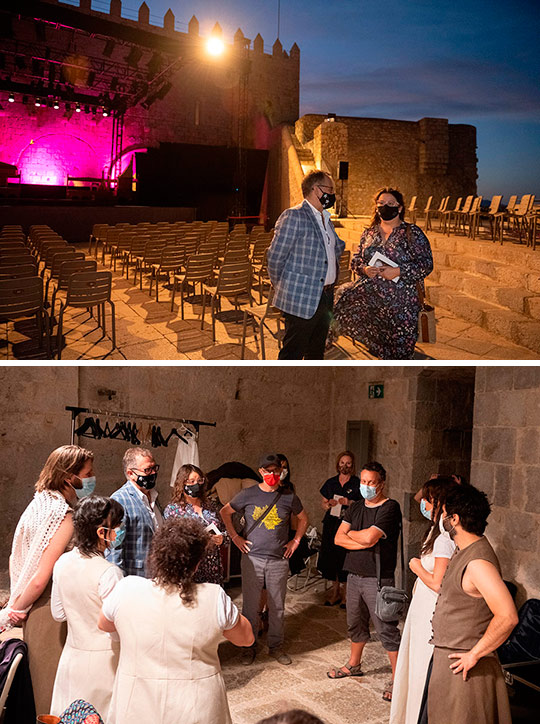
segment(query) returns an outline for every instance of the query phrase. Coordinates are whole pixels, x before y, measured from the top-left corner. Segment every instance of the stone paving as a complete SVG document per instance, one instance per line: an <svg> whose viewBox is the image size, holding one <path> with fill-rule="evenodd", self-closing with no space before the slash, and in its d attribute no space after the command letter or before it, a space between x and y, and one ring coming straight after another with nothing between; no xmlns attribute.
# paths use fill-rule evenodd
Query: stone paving
<svg viewBox="0 0 540 724"><path fill-rule="evenodd" d="M110 336L103 336L94 319L84 310L68 310L64 320L65 347L62 353L63 360L239 360L241 356L242 323L234 323L235 313L226 300L216 322L216 343L212 341L211 321L208 306L203 330L200 322L202 309L200 296L193 297L185 307L185 320L181 319L178 306L170 312L170 290L160 284L160 303L148 294L148 283L144 283L142 291L133 284L132 276L127 280L119 272L113 273L113 299L116 309L117 348L113 352ZM527 360L538 359L538 355L480 327L459 318L443 308L437 307L437 343L417 345L415 360ZM0 340L0 360L26 359L45 359L45 353L27 338L32 321L8 324L8 344L5 332ZM327 352L326 359L330 361L374 360L361 345L341 337L336 345ZM275 320L270 320L265 334L266 360L277 360L278 348ZM260 359L259 344L249 324L245 358L249 361ZM56 344L54 328L53 349ZM86 245L81 245L81 250L86 251Z"/></svg>
<svg viewBox="0 0 540 724"><path fill-rule="evenodd" d="M259 642L259 650L254 664L247 667L240 664L238 650L228 642L219 647L233 724L254 724L260 719L282 710L301 708L319 716L326 724L357 724L360 720L365 724L388 724L390 705L382 700L383 689L390 678L390 668L387 656L373 633L373 640L365 646L363 662L364 676L340 680L330 680L325 673L331 668L344 664L348 659L349 645L346 639L346 613L338 607L323 607L323 583L315 590L288 592L286 603L286 649L294 662L285 668L269 657L262 638ZM239 606L241 597L239 590L233 589L230 594Z"/></svg>

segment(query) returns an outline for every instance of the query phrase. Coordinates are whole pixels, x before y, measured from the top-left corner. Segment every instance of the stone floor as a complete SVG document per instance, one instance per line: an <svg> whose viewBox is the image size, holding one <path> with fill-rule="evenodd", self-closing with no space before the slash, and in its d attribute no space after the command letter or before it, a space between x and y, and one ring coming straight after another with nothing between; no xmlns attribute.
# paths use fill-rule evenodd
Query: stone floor
<svg viewBox="0 0 540 724"><path fill-rule="evenodd" d="M233 724L254 724L260 719L280 711L295 708L305 709L318 716L327 724L388 724L390 705L382 700L383 690L391 675L388 659L379 642L374 640L366 645L363 663L364 677L334 681L325 676L328 669L347 662L349 650L346 634L345 611L337 607L323 607L324 594L320 586L305 592L288 592L286 604L286 648L293 660L292 666L282 666L269 657L263 639L254 664L248 667L241 665L238 649L229 643L221 644L220 653ZM239 589L228 592L238 605L241 598Z"/></svg>
<svg viewBox="0 0 540 724"><path fill-rule="evenodd" d="M170 290L160 284L160 303L148 294L148 284L144 283L142 291L118 272L113 274L113 299L116 310L117 349L113 350L109 334L104 337L95 320L83 310L67 310L64 322L64 345L62 360L239 360L241 355L242 324L234 321L238 316L226 301L216 323L216 343L212 341L211 318L207 307L205 323L201 330L201 300L199 296L192 297L186 306L185 320L181 319L178 307L170 312ZM441 308L437 308L437 343L417 345L415 360L524 360L539 359L535 353L459 318ZM0 339L0 360L45 359L45 353L28 337L32 335L33 321L22 321L3 325L5 331ZM373 359L362 346L342 337L326 356L329 361L365 361ZM271 320L265 335L267 361L277 359L278 349L275 320ZM245 360L260 359L259 342L249 325ZM56 351L56 327L53 336L53 351ZM110 328L109 309L106 321Z"/></svg>

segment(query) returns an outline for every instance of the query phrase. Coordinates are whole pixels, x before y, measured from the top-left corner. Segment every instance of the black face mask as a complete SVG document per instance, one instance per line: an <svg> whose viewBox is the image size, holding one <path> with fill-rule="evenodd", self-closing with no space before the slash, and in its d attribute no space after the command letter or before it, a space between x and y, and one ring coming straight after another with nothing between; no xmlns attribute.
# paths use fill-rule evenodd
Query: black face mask
<svg viewBox="0 0 540 724"><path fill-rule="evenodd" d="M141 487L145 489L149 490L155 487L157 477L157 473L152 473L147 475L137 475L136 484Z"/></svg>
<svg viewBox="0 0 540 724"><path fill-rule="evenodd" d="M200 494L202 486L198 483L190 485L184 485L184 491L187 496L194 498L198 498Z"/></svg>
<svg viewBox="0 0 540 724"><path fill-rule="evenodd" d="M319 201L324 209L328 209L334 206L336 201L336 197L335 193L330 194L325 192L319 199Z"/></svg>
<svg viewBox="0 0 540 724"><path fill-rule="evenodd" d="M388 221L393 220L399 213L399 206L394 206L385 205L381 206L378 206L377 209L379 215L383 220Z"/></svg>

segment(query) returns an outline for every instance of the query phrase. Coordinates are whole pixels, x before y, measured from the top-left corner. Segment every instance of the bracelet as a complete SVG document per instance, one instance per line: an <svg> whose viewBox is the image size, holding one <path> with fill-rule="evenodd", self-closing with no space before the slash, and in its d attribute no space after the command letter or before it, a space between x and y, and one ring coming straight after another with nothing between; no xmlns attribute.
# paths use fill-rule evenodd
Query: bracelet
<svg viewBox="0 0 540 724"><path fill-rule="evenodd" d="M298 545L301 541L301 539L296 538L293 539Z"/></svg>
<svg viewBox="0 0 540 724"><path fill-rule="evenodd" d="M236 533L232 538L233 542L238 536L239 538L239 534Z"/></svg>

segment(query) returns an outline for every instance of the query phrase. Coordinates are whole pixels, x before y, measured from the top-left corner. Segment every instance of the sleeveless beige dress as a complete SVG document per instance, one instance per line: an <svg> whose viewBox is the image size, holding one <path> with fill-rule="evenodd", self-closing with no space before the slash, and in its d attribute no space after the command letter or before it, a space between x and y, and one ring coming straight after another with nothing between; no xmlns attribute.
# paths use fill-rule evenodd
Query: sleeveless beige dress
<svg viewBox="0 0 540 724"><path fill-rule="evenodd" d="M105 572L114 565L100 556L84 557L75 549L60 558L53 574L56 590L66 614L68 630L67 639L60 658L54 684L51 707L51 714L58 716L75 700L81 699L93 705L104 719L108 712L119 655L119 644L111 639L110 635L98 629L97 623L102 604L98 591L100 579Z"/></svg>
<svg viewBox="0 0 540 724"><path fill-rule="evenodd" d="M218 623L217 610L222 587L209 583L197 584L197 601L192 607L187 607L182 601L176 589L169 592L159 587L150 580L130 575L119 582L110 598L114 603L114 623L120 636L121 652L107 724L126 724L130 722L149 722L159 724L232 724L218 654L218 645L222 639L222 631ZM107 605L105 614L110 617Z"/></svg>

